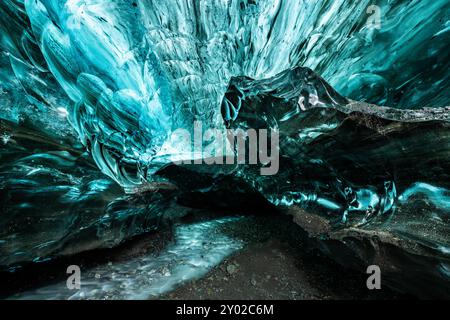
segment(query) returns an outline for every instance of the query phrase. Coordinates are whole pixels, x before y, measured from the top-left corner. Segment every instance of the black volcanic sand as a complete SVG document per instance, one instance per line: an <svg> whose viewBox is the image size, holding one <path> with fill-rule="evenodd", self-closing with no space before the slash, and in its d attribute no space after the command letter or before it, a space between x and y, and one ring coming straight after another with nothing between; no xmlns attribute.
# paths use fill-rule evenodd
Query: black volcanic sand
<svg viewBox="0 0 450 320"><path fill-rule="evenodd" d="M172 292L160 297L164 299L403 299L411 297L396 293L383 286L381 290L372 291L367 289L365 269L360 272L346 269L323 256L316 250L310 249L307 238L301 228L292 222L292 218L279 213L273 215L247 216L238 222L230 222L220 225L218 232L242 240L245 244L243 249L214 268L202 279L185 283ZM162 231L137 237L114 249L92 251L43 263L26 265L13 273L0 272L0 298L6 298L15 293L66 280L66 267L73 263L84 269L111 262L118 262L142 255L156 255L173 241L172 226L166 226ZM181 219L180 223L192 223L224 216L198 210Z"/></svg>

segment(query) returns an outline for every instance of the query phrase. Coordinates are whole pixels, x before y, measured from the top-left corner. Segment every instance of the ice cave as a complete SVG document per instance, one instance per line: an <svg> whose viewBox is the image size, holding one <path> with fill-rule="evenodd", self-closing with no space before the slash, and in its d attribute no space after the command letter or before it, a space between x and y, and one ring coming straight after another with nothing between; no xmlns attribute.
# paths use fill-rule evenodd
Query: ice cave
<svg viewBox="0 0 450 320"><path fill-rule="evenodd" d="M411 296L417 298L450 298L450 2L446 0L1 0L0 13L0 299L155 299L177 297L212 298L361 299ZM383 294L366 289L367 267L375 265L382 271ZM81 272L81 283L75 288L68 286L66 268L76 266Z"/></svg>

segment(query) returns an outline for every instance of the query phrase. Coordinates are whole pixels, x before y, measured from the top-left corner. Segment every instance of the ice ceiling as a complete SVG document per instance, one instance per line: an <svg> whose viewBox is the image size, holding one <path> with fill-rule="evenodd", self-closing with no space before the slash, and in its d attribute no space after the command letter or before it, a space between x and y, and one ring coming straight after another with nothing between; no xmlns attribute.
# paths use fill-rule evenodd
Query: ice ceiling
<svg viewBox="0 0 450 320"><path fill-rule="evenodd" d="M0 178L1 202L0 231L1 265L5 266L105 246L110 247L133 235L152 230L154 219L171 211L173 198L193 192L207 193L216 188L233 188L220 185L219 173L260 194L275 206L301 206L330 218L337 227L350 223L388 230L428 243L443 254L450 252L448 233L450 153L449 108L450 58L449 54L450 6L449 1L375 1L380 11L379 29L369 23L373 13L367 10L374 1L245 0L3 0L0 4ZM179 128L192 129L194 121L201 121L205 127L225 128L224 109L236 115L227 125L233 128L277 128L280 132L280 173L273 177L260 177L253 167L244 165L225 173L222 168L171 168L170 164L184 142L171 140L170 133ZM161 194L151 186L165 184L171 186ZM297 107L301 96L306 108ZM143 197L142 190L154 190Z"/></svg>

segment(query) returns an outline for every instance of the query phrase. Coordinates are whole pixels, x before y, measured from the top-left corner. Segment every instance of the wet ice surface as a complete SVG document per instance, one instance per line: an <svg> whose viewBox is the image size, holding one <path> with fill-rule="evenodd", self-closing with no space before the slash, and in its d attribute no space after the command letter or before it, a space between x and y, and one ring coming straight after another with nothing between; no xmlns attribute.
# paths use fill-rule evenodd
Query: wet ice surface
<svg viewBox="0 0 450 320"><path fill-rule="evenodd" d="M141 256L125 261L104 264L86 271L81 270L81 290L68 290L65 281L17 294L10 297L10 299L110 299L148 299L155 298L172 290L182 283L200 278L229 255L237 251L243 247L243 241L232 238L222 233L218 229L222 224L239 222L242 218L238 217L231 217L190 224L180 224L175 227L175 241L165 248L158 256L150 255Z"/></svg>

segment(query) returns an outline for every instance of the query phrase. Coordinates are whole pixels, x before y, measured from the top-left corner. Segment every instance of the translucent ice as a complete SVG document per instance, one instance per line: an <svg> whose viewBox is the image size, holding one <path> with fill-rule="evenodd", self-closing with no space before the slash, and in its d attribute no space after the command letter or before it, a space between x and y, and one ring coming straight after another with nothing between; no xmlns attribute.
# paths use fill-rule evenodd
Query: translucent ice
<svg viewBox="0 0 450 320"><path fill-rule="evenodd" d="M446 90L449 82L448 23L449 1L434 1L386 2L373 9L369 0L360 1L236 0L187 1L169 0L26 0L2 1L2 46L8 55L12 70L32 103L41 107L64 108L72 125L102 171L125 187L141 184L149 180L157 169L173 160L173 154L185 147L181 141L169 141L168 137L173 130L180 128L192 129L193 120L202 120L206 127L223 127L220 105L231 76L248 76L255 79L269 78L291 67L306 66L315 70L343 94L351 98L399 108L444 106L448 101ZM374 14L379 14L379 26L373 24Z"/></svg>

